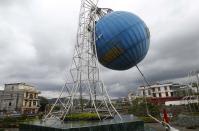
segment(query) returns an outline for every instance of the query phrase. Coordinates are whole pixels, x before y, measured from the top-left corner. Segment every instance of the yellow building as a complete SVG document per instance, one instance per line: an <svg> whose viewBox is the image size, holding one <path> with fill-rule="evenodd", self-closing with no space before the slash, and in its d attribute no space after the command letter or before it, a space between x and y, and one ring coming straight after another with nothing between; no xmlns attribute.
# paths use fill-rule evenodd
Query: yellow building
<svg viewBox="0 0 199 131"><path fill-rule="evenodd" d="M4 90L2 91L0 91L0 111L5 112L11 113L13 112L17 112L23 114L34 114L38 112L39 106L38 101L39 103L38 95L40 92L33 86L29 85L25 83L12 83L10 84L5 84Z"/></svg>

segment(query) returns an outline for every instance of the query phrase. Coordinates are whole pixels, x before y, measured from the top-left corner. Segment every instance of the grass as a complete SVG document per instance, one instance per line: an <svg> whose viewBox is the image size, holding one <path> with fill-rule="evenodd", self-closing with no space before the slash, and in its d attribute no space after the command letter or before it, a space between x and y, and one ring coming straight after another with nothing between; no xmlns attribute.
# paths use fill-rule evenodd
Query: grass
<svg viewBox="0 0 199 131"><path fill-rule="evenodd" d="M190 113L183 113L184 115L193 116L199 116L199 112L194 112Z"/></svg>
<svg viewBox="0 0 199 131"><path fill-rule="evenodd" d="M71 114L66 116L65 119L67 121L74 121L89 120L99 120L97 113L79 113L77 114ZM99 116L102 117L104 116Z"/></svg>
<svg viewBox="0 0 199 131"><path fill-rule="evenodd" d="M155 120L150 117L146 116L140 116L142 117L137 117L146 123L157 123Z"/></svg>

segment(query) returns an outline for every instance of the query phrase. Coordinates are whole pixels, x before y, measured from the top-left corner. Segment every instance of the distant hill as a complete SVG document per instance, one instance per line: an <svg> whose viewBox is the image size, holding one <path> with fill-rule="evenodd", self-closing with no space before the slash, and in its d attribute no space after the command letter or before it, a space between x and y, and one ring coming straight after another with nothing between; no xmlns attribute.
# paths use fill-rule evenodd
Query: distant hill
<svg viewBox="0 0 199 131"><path fill-rule="evenodd" d="M53 99L48 99L49 104L54 104L56 102L57 98L51 98ZM63 102L69 100L66 98L61 98L59 99ZM83 103L85 103L89 101L89 99L83 99ZM74 99L74 103L80 102L79 101L79 99ZM97 100L98 102L100 101L98 100Z"/></svg>
<svg viewBox="0 0 199 131"><path fill-rule="evenodd" d="M50 98L52 99L48 99L49 104L54 104L56 102L57 98ZM69 100L65 98L61 98L60 99L63 103L65 100Z"/></svg>

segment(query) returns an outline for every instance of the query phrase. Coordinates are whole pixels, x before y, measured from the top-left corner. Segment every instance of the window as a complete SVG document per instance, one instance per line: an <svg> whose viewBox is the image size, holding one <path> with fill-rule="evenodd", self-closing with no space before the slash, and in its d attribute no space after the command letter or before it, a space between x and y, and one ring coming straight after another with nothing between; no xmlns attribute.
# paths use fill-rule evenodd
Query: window
<svg viewBox="0 0 199 131"><path fill-rule="evenodd" d="M168 97L168 92L166 92L166 97Z"/></svg>
<svg viewBox="0 0 199 131"><path fill-rule="evenodd" d="M145 95L144 89L142 92L143 96Z"/></svg>
<svg viewBox="0 0 199 131"><path fill-rule="evenodd" d="M26 92L26 98L28 98L28 92Z"/></svg>
<svg viewBox="0 0 199 131"><path fill-rule="evenodd" d="M162 97L161 93L159 93L159 97Z"/></svg>
<svg viewBox="0 0 199 131"><path fill-rule="evenodd" d="M28 106L28 100L25 100L25 106Z"/></svg>
<svg viewBox="0 0 199 131"><path fill-rule="evenodd" d="M34 107L36 105L36 101L34 101L33 103Z"/></svg>
<svg viewBox="0 0 199 131"><path fill-rule="evenodd" d="M11 104L13 103L9 102L9 106L13 105Z"/></svg>
<svg viewBox="0 0 199 131"><path fill-rule="evenodd" d="M153 97L156 97L156 95L157 94L153 93Z"/></svg>
<svg viewBox="0 0 199 131"><path fill-rule="evenodd" d="M30 100L29 105L30 108L32 105Z"/></svg>
<svg viewBox="0 0 199 131"><path fill-rule="evenodd" d="M30 99L34 98L33 97L33 94L30 94Z"/></svg>
<svg viewBox="0 0 199 131"><path fill-rule="evenodd" d="M175 93L171 92L171 96L174 96L174 94Z"/></svg>
<svg viewBox="0 0 199 131"><path fill-rule="evenodd" d="M167 90L167 86L165 86L164 89Z"/></svg>
<svg viewBox="0 0 199 131"><path fill-rule="evenodd" d="M160 87L158 87L158 91L160 91Z"/></svg>
<svg viewBox="0 0 199 131"><path fill-rule="evenodd" d="M151 91L149 89L148 91L148 95L151 95Z"/></svg>
<svg viewBox="0 0 199 131"><path fill-rule="evenodd" d="M14 90L14 86L12 86L12 90Z"/></svg>

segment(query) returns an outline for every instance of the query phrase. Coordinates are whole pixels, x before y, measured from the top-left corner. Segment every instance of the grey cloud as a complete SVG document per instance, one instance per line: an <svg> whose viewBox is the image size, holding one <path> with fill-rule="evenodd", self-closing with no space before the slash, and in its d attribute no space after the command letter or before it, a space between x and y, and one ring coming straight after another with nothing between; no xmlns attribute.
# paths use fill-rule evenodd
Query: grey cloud
<svg viewBox="0 0 199 131"><path fill-rule="evenodd" d="M24 0L1 0L0 3L0 77L0 84L12 82L26 82L35 85L41 90L46 92L59 90L69 75L69 68L71 63L76 34L80 1L78 0L71 1L59 0L60 1L52 0L34 0L30 1ZM149 52L144 60L139 65L140 68L144 73L150 83L161 81L168 81L184 79L189 71L198 69L199 62L198 58L199 54L199 25L198 27L199 19L197 12L199 11L198 6L198 0L189 1L185 0L176 1L170 0L151 0L153 1L141 0L132 1L130 0L121 1L109 0L111 1L100 0L99 5L101 7L109 7L115 10L126 10L135 13L143 19L149 27L151 32L151 43ZM100 65L102 77L111 96L118 97L124 96L131 90L135 90L136 87L143 84L140 74L135 67L126 71L113 71L101 66Z"/></svg>

